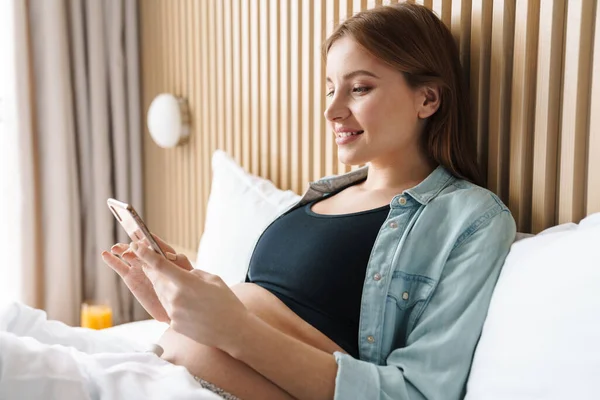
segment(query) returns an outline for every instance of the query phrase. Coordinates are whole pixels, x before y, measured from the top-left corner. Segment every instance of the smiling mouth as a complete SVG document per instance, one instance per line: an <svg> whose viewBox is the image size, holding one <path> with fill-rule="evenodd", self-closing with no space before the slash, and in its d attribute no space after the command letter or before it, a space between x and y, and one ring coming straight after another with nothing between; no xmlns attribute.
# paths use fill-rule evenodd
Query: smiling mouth
<svg viewBox="0 0 600 400"><path fill-rule="evenodd" d="M346 137L358 135L364 133L364 130L358 130L360 131L352 132L341 132L336 134L336 137L339 138L344 138Z"/></svg>

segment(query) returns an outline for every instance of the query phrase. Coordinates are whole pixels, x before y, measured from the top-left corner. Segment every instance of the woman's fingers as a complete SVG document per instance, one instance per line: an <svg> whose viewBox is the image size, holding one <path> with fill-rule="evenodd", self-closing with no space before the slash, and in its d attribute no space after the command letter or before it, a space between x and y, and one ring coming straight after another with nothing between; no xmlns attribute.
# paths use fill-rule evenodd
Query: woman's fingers
<svg viewBox="0 0 600 400"><path fill-rule="evenodd" d="M125 277L129 271L129 265L118 257L108 251L104 251L102 254L102 258L104 262L122 277Z"/></svg>
<svg viewBox="0 0 600 400"><path fill-rule="evenodd" d="M188 271L192 271L194 268L193 266L189 260L185 255L181 254L176 254L168 252L166 253L167 259L168 259L181 268Z"/></svg>
<svg viewBox="0 0 600 400"><path fill-rule="evenodd" d="M141 267L144 265L143 261L139 259L133 251L128 247L128 248L129 249L122 253L122 259L124 260L131 265L137 267Z"/></svg>
<svg viewBox="0 0 600 400"><path fill-rule="evenodd" d="M111 247L111 252L121 257L125 251L129 250L129 246L128 244L118 243Z"/></svg>

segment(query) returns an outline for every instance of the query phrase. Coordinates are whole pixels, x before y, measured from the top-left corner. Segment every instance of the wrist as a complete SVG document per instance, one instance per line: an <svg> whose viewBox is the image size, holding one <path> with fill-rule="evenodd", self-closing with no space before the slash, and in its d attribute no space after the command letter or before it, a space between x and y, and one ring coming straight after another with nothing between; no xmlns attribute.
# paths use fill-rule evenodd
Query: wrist
<svg viewBox="0 0 600 400"><path fill-rule="evenodd" d="M221 350L227 353L232 357L238 359L242 358L245 349L252 345L253 338L259 337L260 325L263 321L259 319L256 315L246 310L241 317L237 318L237 322L235 328L231 330L233 334L229 335L228 341L219 346Z"/></svg>

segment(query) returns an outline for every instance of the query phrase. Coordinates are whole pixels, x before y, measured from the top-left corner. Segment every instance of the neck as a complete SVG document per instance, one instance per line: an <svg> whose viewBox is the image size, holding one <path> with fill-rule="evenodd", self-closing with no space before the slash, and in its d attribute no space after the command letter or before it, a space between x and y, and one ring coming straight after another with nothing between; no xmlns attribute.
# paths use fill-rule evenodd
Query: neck
<svg viewBox="0 0 600 400"><path fill-rule="evenodd" d="M363 189L369 191L391 191L398 193L415 186L425 179L438 166L434 161L421 154L415 154L415 157L396 157L393 162L380 162L374 161L369 164L369 169L367 178L362 185Z"/></svg>

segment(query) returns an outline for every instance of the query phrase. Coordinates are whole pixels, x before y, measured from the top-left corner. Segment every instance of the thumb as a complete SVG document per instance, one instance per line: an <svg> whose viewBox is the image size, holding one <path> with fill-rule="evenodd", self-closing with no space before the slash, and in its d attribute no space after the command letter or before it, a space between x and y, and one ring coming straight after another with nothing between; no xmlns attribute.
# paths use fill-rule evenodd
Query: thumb
<svg viewBox="0 0 600 400"><path fill-rule="evenodd" d="M166 252L165 254L167 259L174 263L175 264L179 267L187 271L192 271L194 268L190 261L189 260L185 255L181 254L175 254L170 252Z"/></svg>

